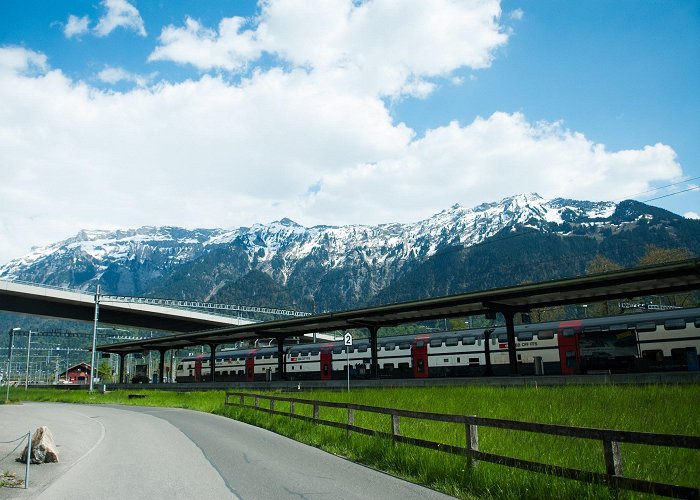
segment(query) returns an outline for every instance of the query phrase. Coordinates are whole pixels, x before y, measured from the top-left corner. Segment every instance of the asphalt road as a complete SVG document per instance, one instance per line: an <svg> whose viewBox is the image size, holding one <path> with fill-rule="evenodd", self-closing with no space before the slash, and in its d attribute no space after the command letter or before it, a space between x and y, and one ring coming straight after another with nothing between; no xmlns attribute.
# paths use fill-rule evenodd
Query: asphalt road
<svg viewBox="0 0 700 500"><path fill-rule="evenodd" d="M47 403L27 403L20 405L0 405L0 441L8 441L42 425L49 427L58 447L60 463L30 466L29 489L0 488L0 498L73 499L77 496L110 499L190 499L194 498L223 499L237 498L244 499L445 499L450 497L376 471L264 430L233 420L209 414L179 409ZM0 463L0 471L15 470L22 478L24 465L6 459Z"/></svg>

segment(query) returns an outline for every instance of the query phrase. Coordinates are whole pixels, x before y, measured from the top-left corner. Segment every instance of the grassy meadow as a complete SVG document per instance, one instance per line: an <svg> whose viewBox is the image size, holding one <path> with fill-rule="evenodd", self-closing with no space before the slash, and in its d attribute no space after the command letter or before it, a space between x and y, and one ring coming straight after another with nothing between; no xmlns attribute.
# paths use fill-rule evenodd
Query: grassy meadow
<svg viewBox="0 0 700 500"><path fill-rule="evenodd" d="M52 401L179 407L219 414L260 426L353 460L461 498L531 499L586 498L646 498L650 496L629 492L610 492L607 488L481 462L474 468L468 468L463 457L370 437L248 409L224 406L225 393L221 391L181 392L132 390L101 393L84 391L22 388L12 390L10 398L17 400ZM348 392L316 391L280 394L289 397L353 403L429 412L462 414L565 425L700 436L700 385L605 386L522 387L468 387L359 389ZM605 472L601 442L591 440L541 435L526 432L479 427L479 450L487 452L584 470ZM700 488L700 451L621 444L624 476ZM464 425L401 418L401 434L444 443L465 446ZM390 416L355 412L355 425L391 432ZM321 408L320 419L346 422L346 410ZM296 404L295 413L311 416L311 406ZM274 409L288 412L289 404L277 402ZM129 399L128 394L145 394L144 399Z"/></svg>

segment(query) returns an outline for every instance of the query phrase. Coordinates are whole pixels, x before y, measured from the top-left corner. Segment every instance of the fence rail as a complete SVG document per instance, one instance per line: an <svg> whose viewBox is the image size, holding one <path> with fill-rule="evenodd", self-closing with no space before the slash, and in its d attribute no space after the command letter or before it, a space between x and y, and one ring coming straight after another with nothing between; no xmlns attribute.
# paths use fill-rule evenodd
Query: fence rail
<svg viewBox="0 0 700 500"><path fill-rule="evenodd" d="M27 458L25 466L24 489L28 489L29 471L29 466L31 461L32 451L31 432L26 433L17 438L9 441L0 441L0 445L18 443L10 452L5 455L0 457L0 463L11 456L15 452L21 447L26 437L26 444Z"/></svg>
<svg viewBox="0 0 700 500"><path fill-rule="evenodd" d="M700 489L626 477L623 473L620 443L628 443L679 448L700 449L700 436L664 434L592 428L584 428L550 424L534 423L465 415L443 414L377 407L351 403L327 402L277 396L226 391L225 405L245 407L272 414L285 416L371 436L384 437L395 441L466 457L469 464L474 467L479 461L488 462L585 482L600 483L614 489L621 489L672 497L700 499ZM478 445L478 430L480 426L602 441L603 447L603 456L606 472L602 473L576 469L509 457L481 451ZM458 446L401 435L401 417L406 418L461 424L465 426L466 446ZM355 415L357 411L387 415L391 417L391 433L355 426ZM320 419L319 412L322 407L347 410L347 423ZM309 405L312 409L312 417L298 414L296 405ZM275 402L289 403L289 412L275 409ZM260 406L260 400L268 400L269 408ZM245 404L252 399L254 404Z"/></svg>

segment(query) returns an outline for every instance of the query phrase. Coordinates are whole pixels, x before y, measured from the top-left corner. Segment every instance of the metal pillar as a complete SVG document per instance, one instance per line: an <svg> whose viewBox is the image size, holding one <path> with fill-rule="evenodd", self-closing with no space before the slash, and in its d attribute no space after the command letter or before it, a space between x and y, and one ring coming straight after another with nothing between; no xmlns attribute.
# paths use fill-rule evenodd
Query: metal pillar
<svg viewBox="0 0 700 500"><path fill-rule="evenodd" d="M278 353L278 380L286 380L286 369L284 357L284 345L283 347L284 338L281 337L277 339Z"/></svg>
<svg viewBox="0 0 700 500"><path fill-rule="evenodd" d="M216 380L215 374L216 362L215 363L216 350L217 344L208 344L210 348L210 381L213 382Z"/></svg>
<svg viewBox="0 0 700 500"><path fill-rule="evenodd" d="M492 367L490 355L490 337L494 330L493 328L488 328L484 330L484 341L485 361L485 365L484 376L493 376L493 372Z"/></svg>
<svg viewBox="0 0 700 500"><path fill-rule="evenodd" d="M379 377L378 348L377 350L377 333L380 327L372 325L367 327L369 331L370 337L371 359L370 377L374 379L378 379Z"/></svg>
<svg viewBox="0 0 700 500"><path fill-rule="evenodd" d="M126 354L120 353L119 356L119 376L118 381L121 385L125 383L124 378L125 380L125 362Z"/></svg>
<svg viewBox="0 0 700 500"><path fill-rule="evenodd" d="M166 350L164 349L159 349L160 356L159 365L159 372L158 383L164 383L165 381L165 354Z"/></svg>
<svg viewBox="0 0 700 500"><path fill-rule="evenodd" d="M509 374L512 375L519 375L519 371L517 357L515 339L514 320L515 310L509 309L501 311L505 318L508 344L508 348L510 369Z"/></svg>

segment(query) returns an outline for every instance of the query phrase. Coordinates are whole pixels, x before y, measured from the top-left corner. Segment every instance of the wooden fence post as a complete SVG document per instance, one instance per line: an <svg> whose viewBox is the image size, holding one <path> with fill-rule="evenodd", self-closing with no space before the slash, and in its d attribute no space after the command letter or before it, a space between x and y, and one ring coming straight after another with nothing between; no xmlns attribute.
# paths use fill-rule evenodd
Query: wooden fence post
<svg viewBox="0 0 700 500"><path fill-rule="evenodd" d="M478 460L474 459L474 451L478 451L478 429L477 425L472 425L468 423L470 422L465 422L466 438L466 446L467 464L469 468L478 466Z"/></svg>
<svg viewBox="0 0 700 500"><path fill-rule="evenodd" d="M314 420L318 420L319 418L319 405L316 403L314 403L313 408L313 418Z"/></svg>
<svg viewBox="0 0 700 500"><path fill-rule="evenodd" d="M242 393L240 396L240 405L244 405L244 396Z"/></svg>
<svg viewBox="0 0 700 500"><path fill-rule="evenodd" d="M290 402L290 414L295 414L295 402L291 401L293 402Z"/></svg>
<svg viewBox="0 0 700 500"><path fill-rule="evenodd" d="M623 475L621 454L620 449L620 443L615 441L610 441L604 440L603 443L606 470L607 474L621 477Z"/></svg>
<svg viewBox="0 0 700 500"><path fill-rule="evenodd" d="M255 399L254 405L256 408L259 407L259 398L256 394Z"/></svg>
<svg viewBox="0 0 700 500"><path fill-rule="evenodd" d="M273 411L275 410L275 401L274 399L270 399L270 410Z"/></svg>
<svg viewBox="0 0 700 500"><path fill-rule="evenodd" d="M392 419L392 436L395 441L396 436L400 436L400 418L398 414L393 414L391 415Z"/></svg>

